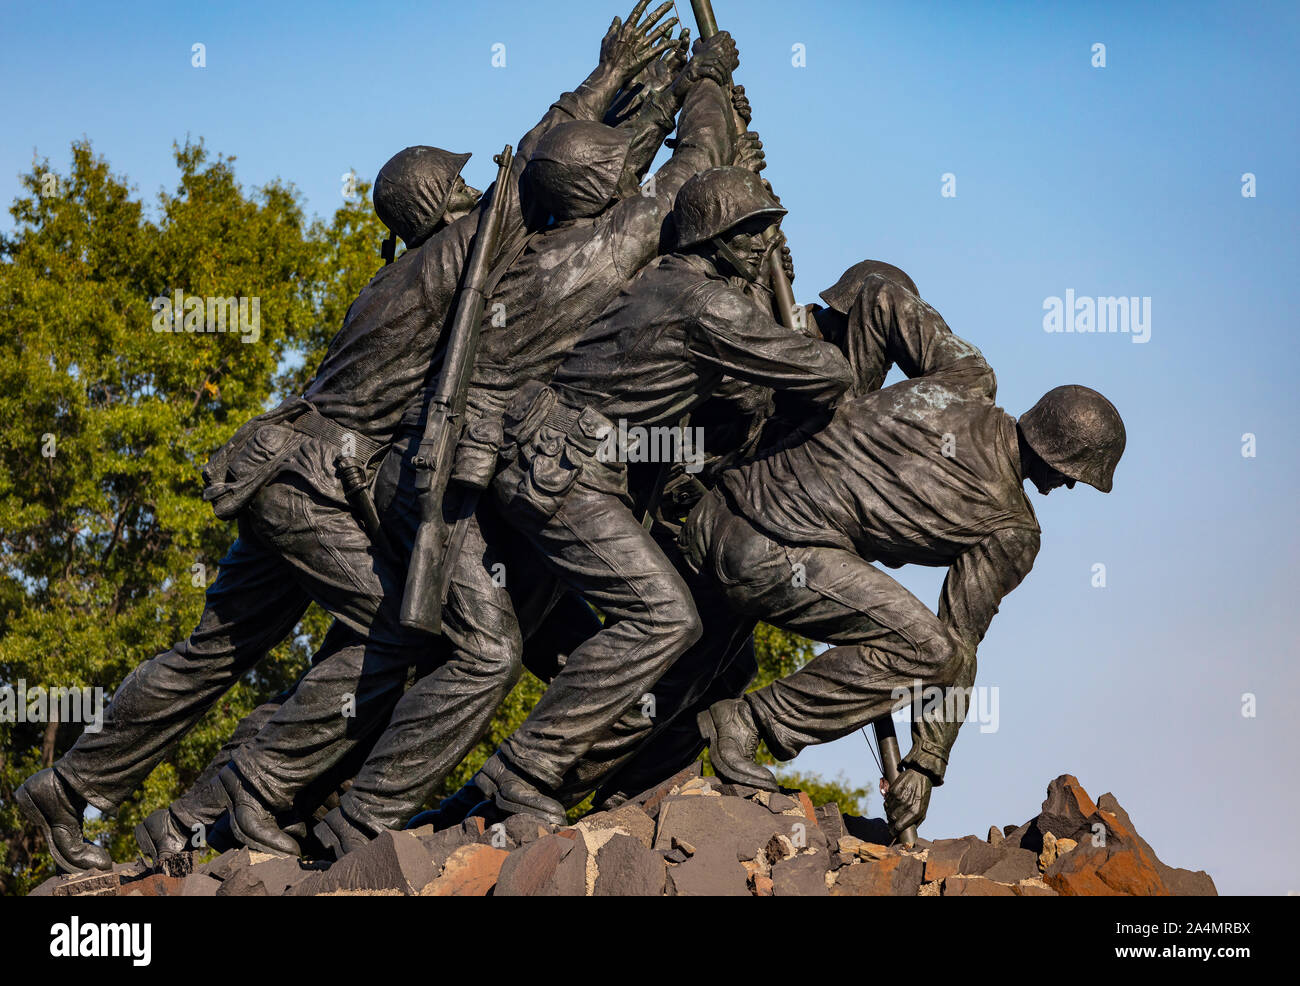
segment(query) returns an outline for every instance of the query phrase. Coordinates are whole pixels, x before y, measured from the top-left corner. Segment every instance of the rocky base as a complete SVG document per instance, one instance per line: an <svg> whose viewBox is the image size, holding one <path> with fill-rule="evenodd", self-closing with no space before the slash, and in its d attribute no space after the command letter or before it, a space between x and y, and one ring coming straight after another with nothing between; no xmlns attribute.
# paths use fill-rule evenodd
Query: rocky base
<svg viewBox="0 0 1300 986"><path fill-rule="evenodd" d="M986 838L923 840L912 851L890 846L885 821L842 815L833 803L816 808L802 791L771 794L701 776L698 764L613 811L590 814L573 826L556 828L528 815L489 827L478 817L441 832L428 827L388 833L332 864L239 849L196 866L193 853L168 860L161 869L151 870L142 863L120 864L111 872L46 880L32 894L62 896L485 896L565 895L590 896L726 895L735 896L918 896L1216 895L1214 883L1205 872L1171 868L1160 861L1110 793L1094 802L1071 774L1052 781L1039 815L1020 826L992 827Z"/></svg>

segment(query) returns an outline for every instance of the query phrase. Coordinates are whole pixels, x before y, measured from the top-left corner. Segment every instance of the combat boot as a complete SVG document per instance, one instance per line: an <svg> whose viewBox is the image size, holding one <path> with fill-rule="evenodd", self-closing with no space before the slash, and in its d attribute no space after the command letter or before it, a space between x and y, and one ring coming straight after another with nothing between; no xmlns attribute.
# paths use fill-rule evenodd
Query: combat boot
<svg viewBox="0 0 1300 986"><path fill-rule="evenodd" d="M556 825L564 825L567 821L563 805L558 801L546 795L520 772L511 766L498 754L493 754L474 778L473 783L489 797L493 798L497 807L507 814L530 814Z"/></svg>
<svg viewBox="0 0 1300 986"><path fill-rule="evenodd" d="M756 763L755 757L761 736L747 701L743 697L739 699L725 699L715 703L697 716L697 724L709 747L710 761L716 773L726 781L775 792L780 788L773 773Z"/></svg>
<svg viewBox="0 0 1300 986"><path fill-rule="evenodd" d="M322 820L315 825L313 832L316 838L330 855L336 860L353 851L366 845L375 838L377 834L351 820L338 806L328 812Z"/></svg>
<svg viewBox="0 0 1300 986"><path fill-rule="evenodd" d="M57 866L66 873L77 874L93 870L108 870L112 868L112 859L106 850L86 840L82 832L82 816L87 804L57 774L53 767L40 770L15 790L14 798L27 821L40 829Z"/></svg>
<svg viewBox="0 0 1300 986"><path fill-rule="evenodd" d="M228 765L219 772L218 777L227 807L231 828L236 837L246 846L267 852L298 856L301 850L298 841L282 829L269 809L244 781L232 765Z"/></svg>
<svg viewBox="0 0 1300 986"><path fill-rule="evenodd" d="M164 859L174 856L191 849L188 835L169 808L161 808L152 813L134 829L135 838L142 854L155 867L160 866Z"/></svg>

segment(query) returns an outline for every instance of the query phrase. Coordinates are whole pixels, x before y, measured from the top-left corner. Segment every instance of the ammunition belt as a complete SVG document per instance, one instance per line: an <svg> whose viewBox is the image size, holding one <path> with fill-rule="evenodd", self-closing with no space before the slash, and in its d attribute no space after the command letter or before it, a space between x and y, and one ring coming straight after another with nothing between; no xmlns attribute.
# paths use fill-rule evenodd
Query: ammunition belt
<svg viewBox="0 0 1300 986"><path fill-rule="evenodd" d="M292 420L289 424L297 431L317 438L344 449L348 447L349 439L356 458L368 463L381 451L388 447L345 428L311 408Z"/></svg>

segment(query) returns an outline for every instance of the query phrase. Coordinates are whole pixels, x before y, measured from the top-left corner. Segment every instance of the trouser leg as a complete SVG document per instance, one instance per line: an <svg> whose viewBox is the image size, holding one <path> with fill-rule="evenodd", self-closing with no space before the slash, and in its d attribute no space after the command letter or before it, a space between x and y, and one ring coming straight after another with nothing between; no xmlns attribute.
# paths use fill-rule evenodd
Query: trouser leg
<svg viewBox="0 0 1300 986"><path fill-rule="evenodd" d="M637 707L662 674L701 634L699 617L684 581L624 503L616 496L589 489L580 482L574 485L555 515L538 527L515 517L511 519L571 590L583 596L606 616L603 629L574 650L526 721L502 745L502 753L516 766L552 787L559 785L568 769L626 712Z"/></svg>
<svg viewBox="0 0 1300 986"><path fill-rule="evenodd" d="M236 750L233 759L244 779L269 808L278 811L292 807L297 796L314 780L337 765L361 742L386 721L404 690L412 663L430 645L427 639L400 626L399 617L406 570L401 560L377 551L351 513L292 474L266 487L254 501L256 525L264 538L281 552L311 596L343 625L332 632L286 702L247 744Z"/></svg>
<svg viewBox="0 0 1300 986"><path fill-rule="evenodd" d="M123 681L106 710L101 732L84 733L56 765L57 772L82 798L102 811L114 810L137 788L169 750L241 676L292 630L311 600L276 553L250 532L241 529L241 536L221 563L217 578L206 594L204 611L191 637L134 669Z"/></svg>
<svg viewBox="0 0 1300 986"><path fill-rule="evenodd" d="M772 542L738 516L727 522L727 528L714 543L706 564L726 587L726 593L736 606L776 626L836 645L797 671L746 696L772 753L780 759L791 759L807 745L832 741L893 710L901 690L950 683L962 644L928 607L890 577L852 552L830 547L789 548Z"/></svg>
<svg viewBox="0 0 1300 986"><path fill-rule="evenodd" d="M453 571L448 601L443 614L443 636L450 652L445 661L415 683L398 702L388 724L339 806L352 822L375 832L385 828L399 828L417 812L450 772L484 736L497 709L518 680L522 670L520 632L506 587L494 579L498 557L475 522L468 527L464 547Z"/></svg>
<svg viewBox="0 0 1300 986"><path fill-rule="evenodd" d="M705 741L698 728L695 716L717 701L741 696L753 681L758 669L752 638L746 638L721 670L713 677L702 694L679 707L675 713L646 737L616 770L601 779L597 802L613 794L631 796L650 789L684 769L696 760L705 747ZM666 675L656 688L662 688ZM675 674L676 664L669 674Z"/></svg>
<svg viewBox="0 0 1300 986"><path fill-rule="evenodd" d="M636 793L679 771L695 759L704 746L694 719L702 701L716 693L719 677L728 682L748 665L755 668L751 637L756 621L735 611L709 582L696 576L683 561L674 544L661 545L682 576L701 617L702 633L698 641L668 668L648 692L648 700L625 712L569 771L557 793L562 801L577 803L596 785L612 790L615 786L624 793ZM742 692L754 673L750 670L739 687Z"/></svg>
<svg viewBox="0 0 1300 986"><path fill-rule="evenodd" d="M188 827L200 824L211 827L227 809L226 800L216 778L223 767L232 761L236 751L250 741L290 697L296 687L296 683L257 707L240 721L228 740L216 753L190 788L169 805L171 812ZM298 798L297 809L305 816L311 815L320 800L328 798L339 785L351 777L361 760L357 760L349 766L347 760L324 775ZM336 621L326 634L351 634L350 629ZM315 657L333 652L334 646L324 645ZM313 793L319 794L318 801L307 804L302 803L304 794L309 802Z"/></svg>

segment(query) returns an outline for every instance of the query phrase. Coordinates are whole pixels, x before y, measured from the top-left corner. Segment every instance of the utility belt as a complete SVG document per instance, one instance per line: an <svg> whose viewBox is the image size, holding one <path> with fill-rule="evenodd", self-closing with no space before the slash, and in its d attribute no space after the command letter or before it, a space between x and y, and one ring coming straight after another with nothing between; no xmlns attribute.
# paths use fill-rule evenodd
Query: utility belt
<svg viewBox="0 0 1300 986"><path fill-rule="evenodd" d="M562 403L553 389L530 381L519 392L506 410L503 430L505 442L501 451L506 463L494 486L503 507L540 521L548 520L558 509L579 479L585 487L614 495L631 505L627 487L626 466L612 444L617 433L611 420L591 407L574 408Z"/></svg>
<svg viewBox="0 0 1300 986"><path fill-rule="evenodd" d="M212 504L215 514L222 519L231 519L237 516L266 484L278 474L286 460L298 449L304 437L315 437L337 450L336 462L345 491L368 488L375 471L371 468L388 446L349 430L322 415L306 399L295 397L244 424L228 442L215 452L203 470L205 485L203 497Z"/></svg>

